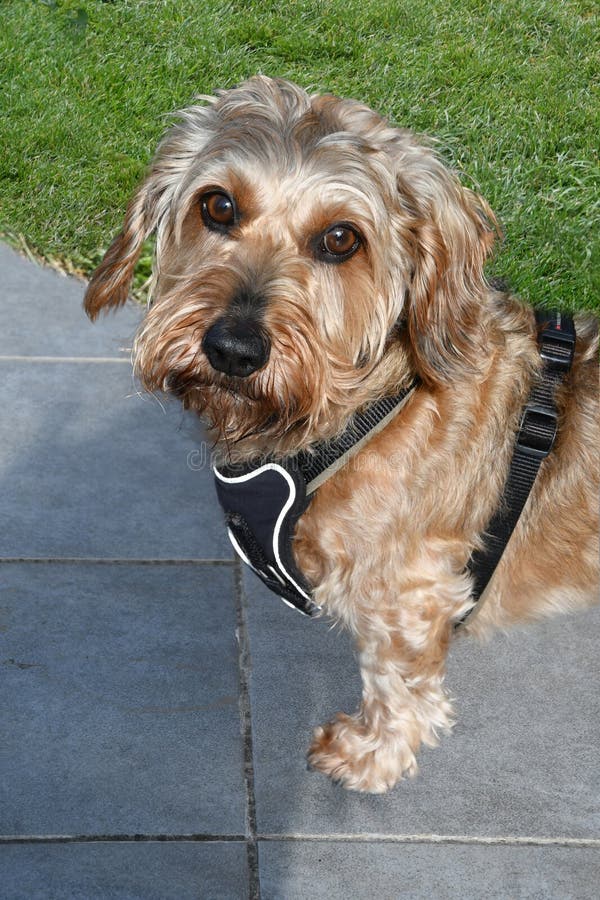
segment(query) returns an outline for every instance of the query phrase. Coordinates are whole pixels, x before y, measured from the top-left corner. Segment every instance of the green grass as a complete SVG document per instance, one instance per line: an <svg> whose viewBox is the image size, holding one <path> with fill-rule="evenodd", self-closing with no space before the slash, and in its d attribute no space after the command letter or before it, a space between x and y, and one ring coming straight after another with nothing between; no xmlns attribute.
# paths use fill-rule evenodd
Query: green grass
<svg viewBox="0 0 600 900"><path fill-rule="evenodd" d="M597 147L600 128L598 9L595 0L327 0L220 2L215 0L116 0L0 0L0 233L27 246L34 254L89 273L119 226L129 196L142 175L170 111L188 103L193 95L233 84L256 72L291 78L306 87L361 98L401 125L438 136L443 157L460 172L465 183L483 192L502 221L506 240L491 269L531 302L600 309L598 232L600 207Z"/></svg>

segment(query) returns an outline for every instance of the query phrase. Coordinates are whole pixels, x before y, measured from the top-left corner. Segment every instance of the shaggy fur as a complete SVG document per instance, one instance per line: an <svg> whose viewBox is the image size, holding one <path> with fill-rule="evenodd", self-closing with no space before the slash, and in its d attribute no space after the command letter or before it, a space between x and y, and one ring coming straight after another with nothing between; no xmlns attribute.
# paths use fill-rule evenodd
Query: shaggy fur
<svg viewBox="0 0 600 900"><path fill-rule="evenodd" d="M126 300L136 259L148 234L157 233L153 299L135 344L135 370L146 389L173 392L206 420L221 459L290 454L341 432L355 412L379 397L395 394L418 373L422 382L402 411L321 489L298 524L295 555L325 613L346 625L356 640L363 684L361 709L317 729L309 753L310 764L355 790L382 792L416 769L416 750L452 724L452 709L443 689L445 659L454 624L472 605L466 564L498 504L523 406L540 365L532 310L488 284L482 267L494 244L495 218L483 200L462 186L426 145L356 101L309 95L291 83L259 77L182 111L160 144L148 175L130 204L124 224L90 283L84 304L90 316ZM559 395L560 433L496 574L486 602L467 630L482 635L491 628L582 607L598 600L598 328L592 316L576 316L578 341L573 369ZM203 340L215 322L260 335L269 358L246 376L213 367ZM214 193L234 211L224 224L206 215ZM333 235L344 250L329 252Z"/></svg>

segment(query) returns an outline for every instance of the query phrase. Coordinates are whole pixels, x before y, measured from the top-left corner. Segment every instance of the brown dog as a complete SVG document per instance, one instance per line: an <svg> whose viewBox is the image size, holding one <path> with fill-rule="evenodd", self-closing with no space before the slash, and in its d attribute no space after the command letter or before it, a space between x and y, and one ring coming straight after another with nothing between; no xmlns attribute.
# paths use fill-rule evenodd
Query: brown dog
<svg viewBox="0 0 600 900"><path fill-rule="evenodd" d="M173 392L205 418L223 460L234 448L237 461L267 455L280 459L340 433L356 412L419 377L421 383L395 418L322 486L296 527L294 557L324 612L347 626L356 639L364 689L360 710L317 729L308 757L312 765L356 790L382 792L415 770L419 743L435 744L437 731L452 725L452 712L442 686L446 655L454 624L472 607L472 581L466 566L499 504L523 408L540 367L532 310L487 283L482 268L494 242L494 217L484 201L458 183L434 154L408 131L393 128L365 105L329 96L311 96L291 83L259 77L183 111L161 142L148 176L129 205L124 225L89 284L85 304L88 315L125 302L136 260L147 235L157 232L153 300L135 343L135 368L145 388ZM560 429L554 450L543 463L529 501L493 578L484 607L467 628L473 633L588 605L598 600L598 328L592 316L576 316L577 344L572 370L557 395Z"/></svg>

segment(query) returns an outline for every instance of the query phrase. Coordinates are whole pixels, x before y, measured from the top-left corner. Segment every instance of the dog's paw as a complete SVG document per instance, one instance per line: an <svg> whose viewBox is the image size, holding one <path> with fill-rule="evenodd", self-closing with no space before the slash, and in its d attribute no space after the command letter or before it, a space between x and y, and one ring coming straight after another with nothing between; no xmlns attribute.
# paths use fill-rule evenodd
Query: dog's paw
<svg viewBox="0 0 600 900"><path fill-rule="evenodd" d="M309 767L324 773L348 789L367 793L383 793L394 786L405 775L414 775L417 771L415 755L401 735L395 732L379 733L369 729L360 716L338 715L333 721L316 729L307 756Z"/></svg>

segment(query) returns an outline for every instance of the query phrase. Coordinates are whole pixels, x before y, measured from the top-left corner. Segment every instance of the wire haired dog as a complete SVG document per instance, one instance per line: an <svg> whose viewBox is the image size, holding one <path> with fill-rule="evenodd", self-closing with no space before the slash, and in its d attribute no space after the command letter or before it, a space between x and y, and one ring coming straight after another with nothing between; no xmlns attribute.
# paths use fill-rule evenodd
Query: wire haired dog
<svg viewBox="0 0 600 900"><path fill-rule="evenodd" d="M317 729L309 753L309 763L355 791L383 792L416 768L416 750L452 724L452 709L443 689L445 659L455 623L474 605L468 563L499 503L524 404L540 367L533 310L486 282L483 267L495 240L494 216L483 200L460 184L427 146L356 101L309 94L289 82L259 77L183 110L160 144L147 177L130 203L122 232L114 240L89 285L84 306L91 317L126 300L134 267L145 238L157 232L153 298L136 340L134 365L144 387L173 393L205 419L221 459L283 458L338 435L357 412L419 377L419 386L396 416L358 451L358 464L343 466L321 487L296 527L294 557L324 612L348 627L356 642L363 685L361 709ZM598 598L598 325L590 315L579 315L573 368L557 394L560 430L494 578L486 604L465 630L475 633L593 604Z"/></svg>

